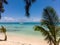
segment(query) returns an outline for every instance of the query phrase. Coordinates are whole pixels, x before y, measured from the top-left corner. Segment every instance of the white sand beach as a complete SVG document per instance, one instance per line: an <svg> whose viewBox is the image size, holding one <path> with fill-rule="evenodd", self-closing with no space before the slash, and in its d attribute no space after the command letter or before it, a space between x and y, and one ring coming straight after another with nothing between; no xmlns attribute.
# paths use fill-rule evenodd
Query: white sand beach
<svg viewBox="0 0 60 45"><path fill-rule="evenodd" d="M47 42L42 39L42 38L30 37L25 36L21 35L18 36L18 35L7 34L8 38L7 37L7 41L0 41L0 45L48 45ZM5 38L2 36L0 36L0 38Z"/></svg>

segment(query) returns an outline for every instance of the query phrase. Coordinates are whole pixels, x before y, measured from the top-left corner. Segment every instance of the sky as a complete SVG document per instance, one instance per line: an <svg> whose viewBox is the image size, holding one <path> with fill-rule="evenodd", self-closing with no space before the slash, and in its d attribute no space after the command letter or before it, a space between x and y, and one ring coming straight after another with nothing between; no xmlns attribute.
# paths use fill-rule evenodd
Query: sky
<svg viewBox="0 0 60 45"><path fill-rule="evenodd" d="M25 5L24 0L7 0L8 2L7 6L6 4L2 4L4 5L5 12L3 13L2 14L2 20L1 18L0 22L19 22L23 21L28 22L39 22L40 21L42 17L43 9L47 7L48 6L52 6L56 11L59 16L60 16L60 0L54 0L56 1L52 0L36 0L36 2L32 4L30 11L30 18L27 18L25 15L25 8L24 10Z"/></svg>

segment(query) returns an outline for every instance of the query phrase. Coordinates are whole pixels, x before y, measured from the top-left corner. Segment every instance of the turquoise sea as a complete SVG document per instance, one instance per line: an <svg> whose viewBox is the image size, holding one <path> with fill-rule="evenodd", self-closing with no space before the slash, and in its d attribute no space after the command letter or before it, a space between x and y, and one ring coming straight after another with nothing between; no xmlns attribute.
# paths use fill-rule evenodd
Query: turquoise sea
<svg viewBox="0 0 60 45"><path fill-rule="evenodd" d="M36 25L40 25L40 23L38 22L22 22L24 23L17 22L0 22L0 27L2 25L7 29L7 33L18 35L24 35L31 36L40 37L41 35L41 33L37 31L36 30L35 32L33 27Z"/></svg>

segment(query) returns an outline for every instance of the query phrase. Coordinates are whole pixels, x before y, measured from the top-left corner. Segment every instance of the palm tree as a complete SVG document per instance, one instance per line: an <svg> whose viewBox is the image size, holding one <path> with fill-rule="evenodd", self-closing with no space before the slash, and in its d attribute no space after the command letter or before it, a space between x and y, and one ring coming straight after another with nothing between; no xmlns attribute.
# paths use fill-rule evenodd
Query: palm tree
<svg viewBox="0 0 60 45"><path fill-rule="evenodd" d="M35 26L35 31L39 31L43 33L42 34L45 36L45 40L47 40L49 44L50 45L54 44L55 45L59 45L60 39L59 35L60 37L60 28L58 24L59 24L59 20L57 15L56 12L52 7L49 6L45 8L43 12L43 16L41 17L43 17L41 23L41 25L39 26ZM46 28L47 28L47 29L46 30Z"/></svg>
<svg viewBox="0 0 60 45"><path fill-rule="evenodd" d="M33 3L37 0L24 0L24 1L26 5L25 6L26 15L28 18L30 14L29 11L32 4Z"/></svg>
<svg viewBox="0 0 60 45"><path fill-rule="evenodd" d="M7 40L6 29L4 26L1 26L1 29L0 29L3 34L4 32L5 37L4 41L6 41Z"/></svg>
<svg viewBox="0 0 60 45"><path fill-rule="evenodd" d="M3 3L7 4L9 3L5 0L0 0L0 20L1 18L1 13L5 12L4 11Z"/></svg>

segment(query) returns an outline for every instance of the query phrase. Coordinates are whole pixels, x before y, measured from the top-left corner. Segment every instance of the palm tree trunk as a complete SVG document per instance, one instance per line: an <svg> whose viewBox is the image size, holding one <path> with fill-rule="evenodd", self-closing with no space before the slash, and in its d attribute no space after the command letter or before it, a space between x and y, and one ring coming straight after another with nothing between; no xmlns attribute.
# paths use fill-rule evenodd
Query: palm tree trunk
<svg viewBox="0 0 60 45"><path fill-rule="evenodd" d="M55 39L54 45L59 45L59 44Z"/></svg>
<svg viewBox="0 0 60 45"><path fill-rule="evenodd" d="M56 44L59 45L59 43Z"/></svg>
<svg viewBox="0 0 60 45"><path fill-rule="evenodd" d="M8 40L7 39L7 37L6 33L4 33L5 37L4 41Z"/></svg>
<svg viewBox="0 0 60 45"><path fill-rule="evenodd" d="M57 45L57 43L55 39L54 45Z"/></svg>
<svg viewBox="0 0 60 45"><path fill-rule="evenodd" d="M54 45L57 45L55 42Z"/></svg>
<svg viewBox="0 0 60 45"><path fill-rule="evenodd" d="M53 45L52 44L51 40L49 45Z"/></svg>
<svg viewBox="0 0 60 45"><path fill-rule="evenodd" d="M57 45L59 45L59 41L57 41Z"/></svg>

